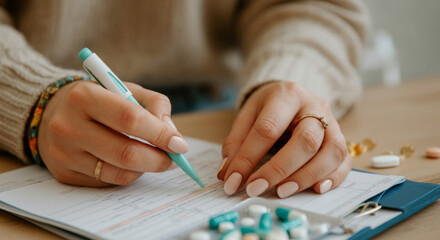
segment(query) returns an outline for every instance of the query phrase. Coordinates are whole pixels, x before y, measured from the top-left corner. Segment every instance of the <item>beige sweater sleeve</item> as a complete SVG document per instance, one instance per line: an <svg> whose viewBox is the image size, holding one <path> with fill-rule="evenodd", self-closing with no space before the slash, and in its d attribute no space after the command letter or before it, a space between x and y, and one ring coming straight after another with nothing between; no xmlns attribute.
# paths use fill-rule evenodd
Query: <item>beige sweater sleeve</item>
<svg viewBox="0 0 440 240"><path fill-rule="evenodd" d="M258 1L248 0L242 5L238 21L237 30L245 59L245 65L240 78L242 93L241 91L239 103L243 101L246 95L259 85L268 81L289 81L296 82L317 95L329 102L336 117L340 118L360 96L361 86L355 67L361 56L368 20L365 9L359 1L351 0L299 1L262 0Z"/></svg>
<svg viewBox="0 0 440 240"><path fill-rule="evenodd" d="M12 21L9 15L1 5L0 0L0 104L1 108L0 113L0 150L6 151L14 155L28 164L29 160L25 153L25 135L28 121L32 110L41 93L48 85L57 80L67 76L78 74L78 72L61 69L54 66L46 59L41 55L34 51L27 43L23 36L12 27Z"/></svg>

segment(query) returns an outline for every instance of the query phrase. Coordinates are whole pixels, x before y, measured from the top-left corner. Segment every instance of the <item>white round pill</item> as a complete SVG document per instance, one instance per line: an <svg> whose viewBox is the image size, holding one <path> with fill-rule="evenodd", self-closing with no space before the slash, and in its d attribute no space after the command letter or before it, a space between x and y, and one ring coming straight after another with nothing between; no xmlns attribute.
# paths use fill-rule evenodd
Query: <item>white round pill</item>
<svg viewBox="0 0 440 240"><path fill-rule="evenodd" d="M319 238L328 233L330 228L330 224L326 223L317 223L319 224L314 224L309 227L310 234L311 234L313 238Z"/></svg>
<svg viewBox="0 0 440 240"><path fill-rule="evenodd" d="M371 159L372 165L375 168L385 168L398 166L400 163L400 157L396 155L378 155L380 156L376 156Z"/></svg>
<svg viewBox="0 0 440 240"><path fill-rule="evenodd" d="M263 214L267 212L268 212L268 208L266 206L262 205L254 204L255 205L250 205L248 208L248 214L252 217L256 219L259 219L261 216Z"/></svg>
<svg viewBox="0 0 440 240"><path fill-rule="evenodd" d="M278 228L274 228L273 230L268 233L264 239L265 240L289 240L289 236L287 234L285 230Z"/></svg>
<svg viewBox="0 0 440 240"><path fill-rule="evenodd" d="M293 228L289 230L289 234L292 239L307 239L308 237L308 231L307 227L301 226L302 227Z"/></svg>
<svg viewBox="0 0 440 240"><path fill-rule="evenodd" d="M234 229L235 227L234 223L226 221L227 222L222 222L219 224L218 229L219 233L224 233Z"/></svg>
<svg viewBox="0 0 440 240"><path fill-rule="evenodd" d="M246 217L240 220L240 226L250 227L254 227L256 223L256 220L253 218L250 217Z"/></svg>
<svg viewBox="0 0 440 240"><path fill-rule="evenodd" d="M192 232L189 236L189 240L211 240L211 237L209 232L207 231L200 230Z"/></svg>

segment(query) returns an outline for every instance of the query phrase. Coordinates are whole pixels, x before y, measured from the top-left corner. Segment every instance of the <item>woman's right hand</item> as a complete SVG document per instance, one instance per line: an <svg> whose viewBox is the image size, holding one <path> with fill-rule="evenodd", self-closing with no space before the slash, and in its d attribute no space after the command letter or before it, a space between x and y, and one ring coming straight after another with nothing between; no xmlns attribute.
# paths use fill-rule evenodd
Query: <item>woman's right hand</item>
<svg viewBox="0 0 440 240"><path fill-rule="evenodd" d="M160 172L169 169L171 161L164 151L175 153L184 153L188 151L188 145L176 128L170 118L171 106L168 98L162 94L145 89L136 84L125 83L143 108L103 88L91 81L78 81L62 87L51 99L43 112L38 134L37 144L40 155L49 170L57 180L63 183L75 185L99 187L113 185L126 185L132 183L145 172ZM156 148L127 137L121 132L146 140L158 148ZM94 177L96 167L99 160L103 161L102 169L98 180Z"/></svg>

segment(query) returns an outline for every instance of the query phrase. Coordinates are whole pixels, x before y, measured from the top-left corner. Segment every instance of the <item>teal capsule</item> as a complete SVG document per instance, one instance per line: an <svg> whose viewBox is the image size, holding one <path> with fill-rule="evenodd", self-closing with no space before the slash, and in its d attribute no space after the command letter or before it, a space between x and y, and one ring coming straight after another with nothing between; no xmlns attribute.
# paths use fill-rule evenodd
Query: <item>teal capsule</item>
<svg viewBox="0 0 440 240"><path fill-rule="evenodd" d="M281 207L278 207L275 212L278 218L282 221L286 221L288 220L288 216L290 212L290 209Z"/></svg>
<svg viewBox="0 0 440 240"><path fill-rule="evenodd" d="M247 226L243 226L240 228L242 235L244 235L250 233L256 233L256 229L252 227Z"/></svg>
<svg viewBox="0 0 440 240"><path fill-rule="evenodd" d="M276 214L281 221L287 221L299 218L302 222L304 224L308 221L307 216L306 214L302 212L297 210L280 207L278 207L275 212L276 212Z"/></svg>
<svg viewBox="0 0 440 240"><path fill-rule="evenodd" d="M214 217L209 220L209 225L211 229L214 229L218 227L220 223L228 221L228 222L232 222L234 223L239 217L239 213L235 211L230 211Z"/></svg>
<svg viewBox="0 0 440 240"><path fill-rule="evenodd" d="M272 220L272 215L269 213L265 213L261 215L259 226L259 230L265 231L269 231L272 227L273 219Z"/></svg>
<svg viewBox="0 0 440 240"><path fill-rule="evenodd" d="M302 220L298 218L296 218L291 220L283 222L282 222L279 224L280 228L281 228L287 232L291 231L290 230L290 229L302 226L303 224Z"/></svg>

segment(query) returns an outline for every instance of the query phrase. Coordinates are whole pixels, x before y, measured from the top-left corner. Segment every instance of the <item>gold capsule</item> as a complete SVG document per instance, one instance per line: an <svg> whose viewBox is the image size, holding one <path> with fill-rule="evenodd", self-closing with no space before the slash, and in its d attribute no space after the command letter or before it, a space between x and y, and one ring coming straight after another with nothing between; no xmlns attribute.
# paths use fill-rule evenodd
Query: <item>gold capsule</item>
<svg viewBox="0 0 440 240"><path fill-rule="evenodd" d="M362 144L366 146L368 151L370 151L374 149L376 147L377 143L376 143L372 140L368 138L367 138L363 140L362 143Z"/></svg>
<svg viewBox="0 0 440 240"><path fill-rule="evenodd" d="M401 147L399 156L403 159L411 157L414 152L415 152L415 148L409 145L403 145L405 146Z"/></svg>
<svg viewBox="0 0 440 240"><path fill-rule="evenodd" d="M365 153L367 150L367 146L362 144L356 144L354 148L354 149L356 153L356 155L360 155Z"/></svg>

